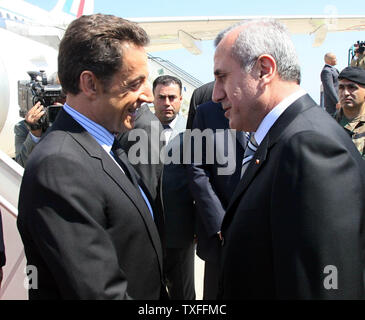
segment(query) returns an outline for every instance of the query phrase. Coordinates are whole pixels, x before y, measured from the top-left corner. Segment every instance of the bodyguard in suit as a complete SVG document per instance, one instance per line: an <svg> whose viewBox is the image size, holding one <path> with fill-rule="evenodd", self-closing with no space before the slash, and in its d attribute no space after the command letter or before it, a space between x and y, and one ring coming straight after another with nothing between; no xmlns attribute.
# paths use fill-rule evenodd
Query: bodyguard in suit
<svg viewBox="0 0 365 320"><path fill-rule="evenodd" d="M243 176L228 206L222 225L222 249L220 297L228 299L364 299L364 281L363 277L365 245L364 230L365 198L365 180L363 160L349 137L339 125L325 112L299 87L300 71L295 50L285 27L274 20L257 20L243 23L223 32L217 37L214 61L215 82L213 100L221 102L232 128L251 132L250 143L246 150L242 168Z"/></svg>
<svg viewBox="0 0 365 320"><path fill-rule="evenodd" d="M198 106L193 124L192 129L198 129L202 132L207 129L212 129L214 150L207 150L203 144L203 153L202 162L199 163L195 162L188 166L189 178L189 186L195 201L197 214L196 221L197 245L197 254L201 259L205 261L203 300L209 300L216 299L218 291L220 244L220 238L221 224L230 199L240 179L240 171L245 147L247 143L245 135L242 132L230 131L228 119L224 115L224 111L221 104L209 101ZM222 174L219 170L225 168L229 163L233 169ZM214 154L214 162L207 161L208 157L207 152ZM224 130L224 137L216 135L217 129ZM231 148L229 148L228 139L234 139ZM226 162L218 160L218 153L219 151L221 159L226 158Z"/></svg>
<svg viewBox="0 0 365 320"><path fill-rule="evenodd" d="M151 195L130 164L114 135L133 128L136 109L144 103L152 102L152 93L148 83L148 68L145 47L148 43L147 33L136 24L114 16L96 14L78 18L70 24L60 44L58 62L58 75L67 97L66 103L47 134L35 148L29 158L20 189L18 226L24 245L28 265L36 266L38 274L38 289L29 291L29 299L159 299L163 291L162 248L155 221L159 213L154 207Z"/></svg>
<svg viewBox="0 0 365 320"><path fill-rule="evenodd" d="M325 66L324 66L320 75L323 87L324 101L324 105L325 109L329 114L334 115L336 111L336 105L338 102L338 77L339 73L335 66L337 62L336 56L332 53L327 53L324 58L325 62Z"/></svg>
<svg viewBox="0 0 365 320"><path fill-rule="evenodd" d="M166 273L167 285L171 299L178 300L195 300L194 273L194 203L188 187L187 170L183 162L183 133L186 127L186 119L179 112L181 106L182 96L182 83L178 78L168 75L158 77L154 80L153 85L155 114L162 124L165 129L163 132L166 143L164 163L165 163L162 178L162 195L165 218L166 254L166 263L165 267ZM176 157L175 151L179 154ZM168 161L169 157L173 161Z"/></svg>

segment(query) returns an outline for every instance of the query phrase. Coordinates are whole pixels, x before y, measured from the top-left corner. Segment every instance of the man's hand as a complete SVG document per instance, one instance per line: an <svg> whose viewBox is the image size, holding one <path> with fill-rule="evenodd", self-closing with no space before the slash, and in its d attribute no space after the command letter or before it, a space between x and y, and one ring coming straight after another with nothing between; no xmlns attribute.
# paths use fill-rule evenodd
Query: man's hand
<svg viewBox="0 0 365 320"><path fill-rule="evenodd" d="M221 241L223 240L222 234L220 230L219 232L217 232L218 239Z"/></svg>
<svg viewBox="0 0 365 320"><path fill-rule="evenodd" d="M28 112L25 117L25 121L29 124L32 125L36 125L41 117L45 114L45 110L43 106L40 102L37 102ZM42 129L37 129L35 130L30 130L30 131L34 136L39 137L42 135Z"/></svg>

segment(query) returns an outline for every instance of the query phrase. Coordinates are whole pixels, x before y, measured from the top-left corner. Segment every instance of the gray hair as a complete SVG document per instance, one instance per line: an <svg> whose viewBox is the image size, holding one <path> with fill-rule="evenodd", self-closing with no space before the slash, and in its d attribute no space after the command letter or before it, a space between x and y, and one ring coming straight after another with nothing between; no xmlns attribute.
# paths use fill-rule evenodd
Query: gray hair
<svg viewBox="0 0 365 320"><path fill-rule="evenodd" d="M256 62L258 57L264 54L269 54L275 59L277 66L278 73L281 79L285 81L294 81L300 84L301 76L299 63L295 48L290 38L290 34L285 26L277 21L270 19L262 19L260 20L253 20L241 22L226 29L219 33L215 40L215 46L218 46L222 39L232 30L240 26L245 26L238 36L232 48L232 54L237 60L241 62L241 67L247 72L251 72Z"/></svg>

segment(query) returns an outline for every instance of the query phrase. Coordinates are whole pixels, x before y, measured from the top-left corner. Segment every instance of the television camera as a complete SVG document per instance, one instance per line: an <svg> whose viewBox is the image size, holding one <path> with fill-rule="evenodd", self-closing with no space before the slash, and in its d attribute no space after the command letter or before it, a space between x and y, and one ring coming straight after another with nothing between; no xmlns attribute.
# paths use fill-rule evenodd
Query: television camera
<svg viewBox="0 0 365 320"><path fill-rule="evenodd" d="M45 113L41 118L36 125L31 125L31 130L42 129L44 132L53 123L65 99L65 95L63 94L61 84L55 84L56 80L51 83L47 78L45 71L41 70L42 71L28 71L31 80L18 80L18 102L20 109L19 113L24 119L28 111L39 101L45 109Z"/></svg>

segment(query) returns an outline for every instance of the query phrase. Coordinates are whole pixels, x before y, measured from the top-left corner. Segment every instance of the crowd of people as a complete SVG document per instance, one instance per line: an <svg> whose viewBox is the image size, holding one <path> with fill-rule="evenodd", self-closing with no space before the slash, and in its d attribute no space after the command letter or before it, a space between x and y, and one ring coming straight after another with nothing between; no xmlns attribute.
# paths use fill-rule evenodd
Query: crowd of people
<svg viewBox="0 0 365 320"><path fill-rule="evenodd" d="M181 114L182 84L180 79L167 75L156 77L151 90L148 81L148 67L145 49L149 40L145 31L135 23L110 15L95 14L78 18L69 25L59 47L58 76L66 97L64 107L46 133L33 130L32 126L44 113L43 107L36 103L16 132L22 132L23 140L17 143L17 161L25 167L20 193L17 225L23 242L28 265L38 269L38 289L29 289L29 299L103 299L194 300L194 253L205 261L203 299L363 299L365 292L363 274L365 266L365 197L365 70L351 65L338 73L335 54L327 53L321 76L324 89L325 112L300 86L301 74L295 49L286 28L274 20L253 20L232 26L219 33L215 40L214 71L215 80L195 90L192 96L188 120ZM202 139L201 157L195 157L198 135L186 139L189 131L210 133ZM151 102L155 113L148 107Z"/></svg>

